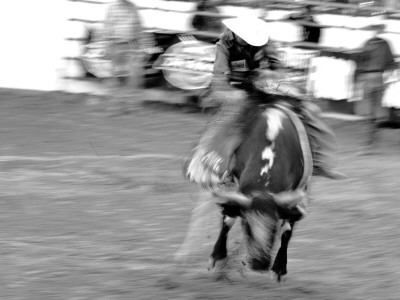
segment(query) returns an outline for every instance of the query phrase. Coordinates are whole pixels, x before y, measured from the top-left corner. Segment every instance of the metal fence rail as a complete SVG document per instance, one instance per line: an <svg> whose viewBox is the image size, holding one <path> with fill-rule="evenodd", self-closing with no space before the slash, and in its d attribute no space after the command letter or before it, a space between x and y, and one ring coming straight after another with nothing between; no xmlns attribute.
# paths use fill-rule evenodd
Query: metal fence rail
<svg viewBox="0 0 400 300"><path fill-rule="evenodd" d="M398 14L400 20L400 9L396 9L379 6L362 6L358 5L341 3L313 0L304 0L300 2L292 0L282 0L270 1L266 0L250 1L231 0L231 1L224 1L222 6L229 5L234 5L252 8L262 9L266 12L273 9L277 5L285 5L288 9L299 8L305 5L311 5L326 9L343 9L352 10L356 13L361 11L379 14L388 19ZM219 33L210 31L184 30L167 30L163 28L155 27L146 27L144 31L171 34L189 34L206 37L218 37ZM137 7L142 10L153 10L186 14L194 14L203 16L227 18L235 15L192 10L188 11L182 11L174 8L144 7ZM316 26L323 28L337 28L353 30L365 30L346 25L322 25L301 21L297 21L285 19L274 19L264 15L264 20L268 22L286 22L295 23L299 25ZM304 46L321 50L328 48L320 45L314 45L304 42L298 41L296 42L283 42L282 44L286 46L291 46L295 47ZM83 3L91 5L108 5L113 1L107 0L66 0L73 3ZM75 22L87 24L101 24L104 20L94 20L86 19L81 16L78 18L72 16L67 20L72 23ZM82 43L85 39L81 37L73 36L66 36L65 40L72 43ZM80 57L72 55L67 55L63 58L68 61L78 61ZM396 34L400 34L400 31L394 31L386 30L385 33Z"/></svg>

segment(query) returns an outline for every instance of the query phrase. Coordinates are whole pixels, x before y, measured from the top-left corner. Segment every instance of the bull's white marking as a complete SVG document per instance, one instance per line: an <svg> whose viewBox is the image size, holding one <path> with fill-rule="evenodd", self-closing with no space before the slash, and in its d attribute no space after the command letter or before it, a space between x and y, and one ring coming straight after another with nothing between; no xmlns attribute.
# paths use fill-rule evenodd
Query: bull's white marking
<svg viewBox="0 0 400 300"><path fill-rule="evenodd" d="M279 133L282 128L282 120L285 116L283 112L279 110L274 108L270 108L264 112L264 117L266 118L267 126L266 138L271 141L271 145L267 146L262 152L261 156L262 160L268 160L267 164L261 169L260 176L264 174L268 174L268 171L272 168L274 161L275 156L274 149L275 144L274 142Z"/></svg>
<svg viewBox="0 0 400 300"><path fill-rule="evenodd" d="M223 223L224 221L224 224L230 228L234 225L235 219L225 215L224 218Z"/></svg>
<svg viewBox="0 0 400 300"><path fill-rule="evenodd" d="M275 153L273 152L273 148L274 144L270 144L272 145L267 147L263 150L262 155L262 159L264 160L268 160L268 162L261 170L261 171L260 175L267 174L269 170L272 166L274 161Z"/></svg>
<svg viewBox="0 0 400 300"><path fill-rule="evenodd" d="M264 175L262 174L267 174L269 170L269 166L267 165L261 169L260 176Z"/></svg>
<svg viewBox="0 0 400 300"><path fill-rule="evenodd" d="M282 120L285 116L283 112L281 110L274 108L270 108L264 112L264 115L266 119L268 128L267 129L267 137L270 141L274 141L278 135L280 130L282 129Z"/></svg>
<svg viewBox="0 0 400 300"><path fill-rule="evenodd" d="M285 220L284 223L281 228L281 232L284 233L284 232L292 230L292 228L289 222Z"/></svg>

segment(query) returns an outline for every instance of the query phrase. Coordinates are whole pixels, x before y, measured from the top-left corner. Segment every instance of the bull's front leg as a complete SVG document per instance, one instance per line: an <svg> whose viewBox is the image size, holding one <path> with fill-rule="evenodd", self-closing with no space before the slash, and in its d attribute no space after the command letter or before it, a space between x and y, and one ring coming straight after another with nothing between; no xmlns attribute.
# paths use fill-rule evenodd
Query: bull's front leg
<svg viewBox="0 0 400 300"><path fill-rule="evenodd" d="M209 263L208 270L210 270L214 269L217 262L223 262L227 257L227 241L228 233L234 224L235 220L235 217L229 217L228 215L222 214L222 221L220 233L217 240L215 244L212 252L209 258Z"/></svg>
<svg viewBox="0 0 400 300"><path fill-rule="evenodd" d="M283 225L287 229L283 231L281 238L281 244L275 259L273 266L271 270L274 273L270 274L279 282L281 281L283 276L287 274L287 252L290 239L291 239L295 221L284 221L287 223Z"/></svg>

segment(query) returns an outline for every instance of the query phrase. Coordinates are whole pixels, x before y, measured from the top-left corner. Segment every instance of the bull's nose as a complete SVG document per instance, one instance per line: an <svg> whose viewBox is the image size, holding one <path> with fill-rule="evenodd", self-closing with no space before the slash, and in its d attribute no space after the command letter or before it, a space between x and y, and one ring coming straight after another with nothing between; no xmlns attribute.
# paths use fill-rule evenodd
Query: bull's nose
<svg viewBox="0 0 400 300"><path fill-rule="evenodd" d="M265 255L265 256L257 258L251 257L248 261L250 268L256 271L262 272L263 271L267 272L269 269L271 260L269 255Z"/></svg>

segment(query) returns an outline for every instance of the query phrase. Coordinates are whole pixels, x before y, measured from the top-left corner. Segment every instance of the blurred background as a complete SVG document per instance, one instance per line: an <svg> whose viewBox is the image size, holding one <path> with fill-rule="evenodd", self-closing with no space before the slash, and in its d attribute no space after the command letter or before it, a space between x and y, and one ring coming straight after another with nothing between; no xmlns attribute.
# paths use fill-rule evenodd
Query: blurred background
<svg viewBox="0 0 400 300"><path fill-rule="evenodd" d="M105 27L111 0L1 0L0 5L0 23L2 42L0 49L0 188L0 299L355 299L398 299L400 266L397 254L400 244L399 178L400 174L400 0L367 1L223 0L195 1L133 0L140 20L140 43L128 49L126 76L128 81L114 77L108 45L109 37ZM316 104L321 107L326 121L336 133L338 141L336 158L339 168L350 177L342 181L331 181L320 178L313 179L310 190L312 201L309 215L300 223L289 248L289 277L286 283L277 284L264 275L248 274L244 277L237 276L230 282L216 282L206 270L207 260L219 229L218 210L210 210L196 238L185 243L190 255L178 268L172 261L185 240L187 230L192 222L192 211L201 198L197 187L185 181L182 175L182 163L215 110L204 107L200 97L210 85L215 54L215 42L223 30L220 19L242 15L254 15L268 22L272 41L276 43L280 60L292 81L303 86ZM368 132L369 108L355 74L364 44L375 35L371 25L384 24L381 35L390 45L395 62L393 68L383 74L385 89L378 108L380 130L374 151L364 154L365 142ZM312 18L304 18L305 6L310 6ZM318 37L315 41L303 32L315 33L317 27Z"/></svg>
<svg viewBox="0 0 400 300"><path fill-rule="evenodd" d="M354 73L357 56L363 45L374 33L365 26L379 22L385 25L383 36L391 45L396 62L400 53L399 14L399 5L397 1L218 1L166 1L160 0L144 1L131 1L136 4L144 35L140 62L144 69L144 86L154 88L149 97L157 97L159 88L165 90L177 88L188 97L201 93L201 89L206 87L210 79L210 74L206 72L188 77L176 58L169 67L157 60L163 54L171 57L180 51L182 38L186 36L212 45L223 29L219 21L223 18L246 14L253 14L267 21L271 27L271 38L278 43L280 57L294 78L304 81L310 93L322 100L331 110L362 114L364 110L362 102L356 101L359 97L354 79ZM74 93L106 94L108 86L102 80L111 64L104 54L104 23L108 5L113 1L48 1L42 0L34 3L27 1L3 1L2 28L13 28L4 31L3 42L13 47L2 47L1 63L4 75L0 77L0 87L42 90L61 90ZM302 33L306 21L290 17L303 12L305 5L311 5L313 20L311 25L320 29L319 43L306 43ZM398 108L398 101L388 96L383 102L386 107ZM397 74L392 74L392 90L397 90ZM397 111L391 110L390 119L397 118ZM333 91L326 87L328 83L337 88ZM14 18L17 13L21 18Z"/></svg>

